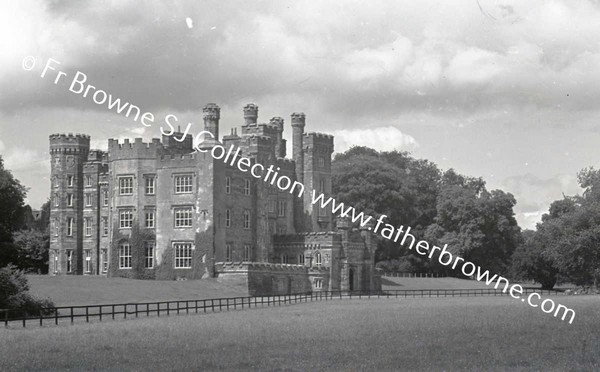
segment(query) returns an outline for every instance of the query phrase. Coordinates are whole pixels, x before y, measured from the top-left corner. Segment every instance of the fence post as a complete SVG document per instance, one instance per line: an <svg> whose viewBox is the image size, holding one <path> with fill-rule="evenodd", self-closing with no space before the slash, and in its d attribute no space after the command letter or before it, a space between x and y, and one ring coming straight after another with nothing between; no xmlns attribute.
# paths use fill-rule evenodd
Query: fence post
<svg viewBox="0 0 600 372"><path fill-rule="evenodd" d="M55 318L55 325L58 325L58 309L54 308Z"/></svg>
<svg viewBox="0 0 600 372"><path fill-rule="evenodd" d="M86 315L86 322L89 323L89 307L87 306L85 307L86 311L85 309Z"/></svg>
<svg viewBox="0 0 600 372"><path fill-rule="evenodd" d="M71 307L70 310L71 324L75 323L74 322L73 311L73 307Z"/></svg>
<svg viewBox="0 0 600 372"><path fill-rule="evenodd" d="M42 310L41 308L39 312L40 316L40 327L44 326L43 325L43 319Z"/></svg>

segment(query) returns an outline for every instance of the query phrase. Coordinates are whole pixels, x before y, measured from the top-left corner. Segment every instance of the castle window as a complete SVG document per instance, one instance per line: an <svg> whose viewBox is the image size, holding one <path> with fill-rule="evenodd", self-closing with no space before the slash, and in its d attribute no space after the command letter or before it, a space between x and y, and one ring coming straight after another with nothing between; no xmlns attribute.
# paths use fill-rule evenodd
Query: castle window
<svg viewBox="0 0 600 372"><path fill-rule="evenodd" d="M86 175L86 187L91 187L92 185L92 176L90 175Z"/></svg>
<svg viewBox="0 0 600 372"><path fill-rule="evenodd" d="M109 229L108 224L108 217L102 217L102 222L103 236L108 236Z"/></svg>
<svg viewBox="0 0 600 372"><path fill-rule="evenodd" d="M275 213L276 211L276 207L277 203L275 199L269 199L268 206L270 214L271 213Z"/></svg>
<svg viewBox="0 0 600 372"><path fill-rule="evenodd" d="M226 208L225 219L226 224L225 222L226 227L231 227L231 210Z"/></svg>
<svg viewBox="0 0 600 372"><path fill-rule="evenodd" d="M109 204L109 197L108 192L109 191L105 190L103 192L103 204L104 206L108 206Z"/></svg>
<svg viewBox="0 0 600 372"><path fill-rule="evenodd" d="M315 278L313 282L314 288L319 289L323 288L322 287L322 279L318 278Z"/></svg>
<svg viewBox="0 0 600 372"><path fill-rule="evenodd" d="M231 192L231 179L228 175L225 179L225 190L226 194L230 194Z"/></svg>
<svg viewBox="0 0 600 372"><path fill-rule="evenodd" d="M323 157L319 157L318 159L318 163L319 167L324 168L325 166L325 159Z"/></svg>
<svg viewBox="0 0 600 372"><path fill-rule="evenodd" d="M145 257L145 268L149 268L150 269L154 268L154 250L155 242L151 241L145 241L144 243Z"/></svg>
<svg viewBox="0 0 600 372"><path fill-rule="evenodd" d="M131 247L129 243L123 243L119 244L119 269L130 269L131 267L131 261L132 257L131 252Z"/></svg>
<svg viewBox="0 0 600 372"><path fill-rule="evenodd" d="M119 224L120 228L132 228L133 224L133 210L129 209L123 209L119 211Z"/></svg>
<svg viewBox="0 0 600 372"><path fill-rule="evenodd" d="M154 228L155 226L155 211L153 210L147 210L145 213L145 227L148 228Z"/></svg>
<svg viewBox="0 0 600 372"><path fill-rule="evenodd" d="M133 177L120 177L119 180L119 194L122 195L132 195L133 193Z"/></svg>
<svg viewBox="0 0 600 372"><path fill-rule="evenodd" d="M101 260L102 264L101 269L103 273L106 273L108 269L108 253L107 249L102 249L101 252Z"/></svg>
<svg viewBox="0 0 600 372"><path fill-rule="evenodd" d="M232 260L232 249L230 244L226 244L226 256L225 260L228 262L231 262Z"/></svg>
<svg viewBox="0 0 600 372"><path fill-rule="evenodd" d="M289 262L289 258L287 254L283 254L281 257L281 263L284 264L288 264Z"/></svg>
<svg viewBox="0 0 600 372"><path fill-rule="evenodd" d="M86 249L85 251L84 249L85 264L84 269L85 273L91 273L92 270L91 251L90 249Z"/></svg>
<svg viewBox="0 0 600 372"><path fill-rule="evenodd" d="M192 227L192 207L184 207L182 208L175 208L174 212L175 216L175 226L176 228L183 227Z"/></svg>
<svg viewBox="0 0 600 372"><path fill-rule="evenodd" d="M322 260L321 255L320 253L316 253L315 256L315 263L318 267L319 266L322 264Z"/></svg>
<svg viewBox="0 0 600 372"><path fill-rule="evenodd" d="M67 206L72 207L73 205L73 194L67 194Z"/></svg>
<svg viewBox="0 0 600 372"><path fill-rule="evenodd" d="M145 194L150 195L154 195L155 193L155 177L153 176L147 176L145 179Z"/></svg>
<svg viewBox="0 0 600 372"><path fill-rule="evenodd" d="M66 271L69 273L73 272L72 271L73 252L72 250L68 250L66 251L67 259L67 266Z"/></svg>
<svg viewBox="0 0 600 372"><path fill-rule="evenodd" d="M58 273L58 267L59 255L58 250L54 250L53 270L55 272L53 273Z"/></svg>
<svg viewBox="0 0 600 372"><path fill-rule="evenodd" d="M74 182L74 178L73 175L68 175L67 178L67 183L68 187L73 187Z"/></svg>
<svg viewBox="0 0 600 372"><path fill-rule="evenodd" d="M181 175L175 177L175 193L191 193L193 189L192 182L192 175Z"/></svg>
<svg viewBox="0 0 600 372"><path fill-rule="evenodd" d="M327 216L327 212L326 208L318 207L317 206L318 212L318 216Z"/></svg>
<svg viewBox="0 0 600 372"><path fill-rule="evenodd" d="M88 206L92 206L92 201L93 195L91 193L87 193L86 195L85 193L85 205Z"/></svg>
<svg viewBox="0 0 600 372"><path fill-rule="evenodd" d="M174 243L175 257L175 268L192 268L192 243Z"/></svg>
<svg viewBox="0 0 600 372"><path fill-rule="evenodd" d="M300 254L298 257L298 263L302 265L306 264L305 263L305 258L304 254Z"/></svg>
<svg viewBox="0 0 600 372"><path fill-rule="evenodd" d="M59 186L59 181L58 177L54 177L52 180L52 185L53 183L54 188L58 188Z"/></svg>
<svg viewBox="0 0 600 372"><path fill-rule="evenodd" d="M85 218L84 221L84 226L85 236L92 236L92 219L90 218Z"/></svg>
<svg viewBox="0 0 600 372"><path fill-rule="evenodd" d="M243 217L243 223L244 229L250 229L250 211L248 210L244 210Z"/></svg>
<svg viewBox="0 0 600 372"><path fill-rule="evenodd" d="M287 201L285 200L279 200L278 203L278 216L280 217L284 217L286 214L286 209Z"/></svg>
<svg viewBox="0 0 600 372"><path fill-rule="evenodd" d="M73 219L72 217L68 217L67 220L67 228L66 235L69 236L73 236Z"/></svg>
<svg viewBox="0 0 600 372"><path fill-rule="evenodd" d="M244 244L244 261L250 261L251 259L251 245L246 244L245 246Z"/></svg>
<svg viewBox="0 0 600 372"><path fill-rule="evenodd" d="M249 179L245 179L244 188L244 194L246 195L250 195L251 188L251 184Z"/></svg>
<svg viewBox="0 0 600 372"><path fill-rule="evenodd" d="M325 193L325 180L321 179L319 182L319 192L323 194Z"/></svg>
<svg viewBox="0 0 600 372"><path fill-rule="evenodd" d="M57 194L55 194L53 200L54 198L54 206L57 207L59 206L59 199Z"/></svg>

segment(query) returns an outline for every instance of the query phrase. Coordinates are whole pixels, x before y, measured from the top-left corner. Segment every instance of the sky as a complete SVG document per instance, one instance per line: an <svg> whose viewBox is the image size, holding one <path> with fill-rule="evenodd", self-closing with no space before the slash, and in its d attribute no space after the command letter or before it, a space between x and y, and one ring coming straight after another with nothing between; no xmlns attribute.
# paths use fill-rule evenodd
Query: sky
<svg viewBox="0 0 600 372"><path fill-rule="evenodd" d="M107 138L160 137L159 124L147 128L67 89L76 71L85 73L90 84L162 118L169 114L176 115L183 127L190 121L193 133L202 130L202 106L213 101L221 107L221 134L243 123L242 107L249 102L259 105L259 122L267 122L272 116L283 116L289 154L291 143L290 113L305 112L308 130L334 134L336 153L358 144L382 150L410 151L414 157L430 159L444 169L453 168L466 175L482 177L490 190L500 188L516 197L515 214L521 228L533 228L553 200L582 192L577 183L577 171L600 164L600 5L598 1L495 1L489 0L457 1L183 1L22 1L0 4L0 153L7 167L29 189L27 201L36 209L50 194L48 136L54 133L85 133L91 135L93 148L107 149ZM43 78L39 76L49 57L60 62L57 68L68 75L55 85L56 70ZM23 68L24 58L30 56L36 61L31 71Z"/></svg>

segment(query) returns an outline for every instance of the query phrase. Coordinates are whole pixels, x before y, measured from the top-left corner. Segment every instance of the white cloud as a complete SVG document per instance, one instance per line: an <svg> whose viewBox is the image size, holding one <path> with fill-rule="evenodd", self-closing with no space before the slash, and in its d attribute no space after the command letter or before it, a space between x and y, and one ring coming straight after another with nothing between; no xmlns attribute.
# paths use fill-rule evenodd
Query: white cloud
<svg viewBox="0 0 600 372"><path fill-rule="evenodd" d="M386 151L399 150L408 151L416 149L418 145L417 141L411 136L402 132L398 129L391 126L367 129L346 129L334 131L333 134L335 137L335 148L336 152L343 152L353 146L367 146L382 151Z"/></svg>

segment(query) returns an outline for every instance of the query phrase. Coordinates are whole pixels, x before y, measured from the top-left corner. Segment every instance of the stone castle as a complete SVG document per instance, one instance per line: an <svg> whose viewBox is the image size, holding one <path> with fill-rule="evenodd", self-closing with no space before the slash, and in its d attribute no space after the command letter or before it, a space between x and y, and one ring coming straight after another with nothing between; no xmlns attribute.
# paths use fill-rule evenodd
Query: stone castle
<svg viewBox="0 0 600 372"><path fill-rule="evenodd" d="M353 229L348 220L332 218L331 209L322 209L312 203L312 189L329 196L332 190L331 163L334 147L332 135L305 132L305 114L292 113L293 147L292 159L286 158L286 141L282 138L284 119L275 116L268 124L258 124L258 107L251 103L244 107L244 123L239 137L236 129L221 139L219 135L220 108L212 103L203 108L205 129L215 136L199 145L201 149L221 144L225 147L234 146L254 162L280 167L279 173L305 185L306 191L301 198L277 188L211 156L209 152L200 152L194 149L192 136L177 132L145 144L141 138L122 142L108 139L108 151L90 150L90 136L78 134L55 134L50 136L51 172L51 226L49 274L102 275L143 279L194 279L216 277L220 281L246 286L250 294L277 294L326 290L363 291L377 289L380 285L374 269L375 239L369 231Z"/></svg>

